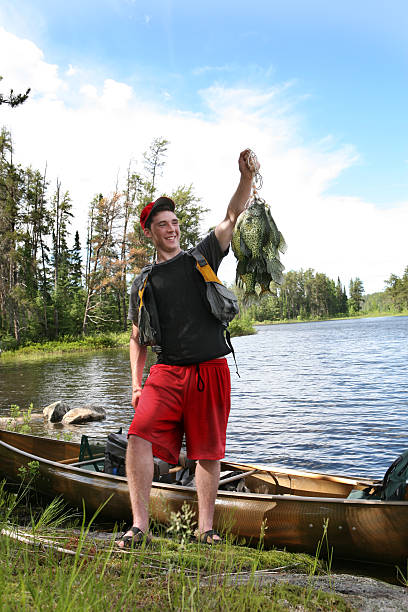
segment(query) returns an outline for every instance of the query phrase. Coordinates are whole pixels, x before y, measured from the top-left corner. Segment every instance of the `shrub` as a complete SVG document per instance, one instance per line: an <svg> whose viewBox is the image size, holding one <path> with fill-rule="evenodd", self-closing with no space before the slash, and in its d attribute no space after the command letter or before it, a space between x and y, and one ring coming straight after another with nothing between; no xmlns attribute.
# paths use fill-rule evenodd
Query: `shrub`
<svg viewBox="0 0 408 612"><path fill-rule="evenodd" d="M229 325L229 331L232 337L255 334L256 332L254 327L253 320L249 315L245 314L235 317Z"/></svg>

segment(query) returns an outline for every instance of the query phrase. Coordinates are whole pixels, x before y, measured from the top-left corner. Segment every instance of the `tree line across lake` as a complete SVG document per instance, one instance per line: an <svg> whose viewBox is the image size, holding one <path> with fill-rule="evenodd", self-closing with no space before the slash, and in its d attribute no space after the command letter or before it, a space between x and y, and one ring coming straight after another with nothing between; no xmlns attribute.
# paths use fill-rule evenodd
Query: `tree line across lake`
<svg viewBox="0 0 408 612"><path fill-rule="evenodd" d="M154 255L151 244L142 233L138 221L141 209L157 196L157 183L166 160L168 141L160 137L153 140L141 163L142 169L138 171L130 165L122 184L110 195L97 194L89 205L86 245L82 249L78 231L71 231L74 220L70 195L59 179L51 192L46 170L42 172L15 162L11 133L4 127L0 134L0 348L13 349L26 343L113 331L126 331L129 286L133 277ZM402 278L391 275L385 292L364 297L363 282L358 278L350 280L348 297L344 286L311 269L287 272L281 287L273 286L271 293L245 304L241 299L241 311L245 316L259 321L272 320L319 318L357 313L363 310L399 311L408 308L408 266ZM181 230L181 248L188 249L200 239L200 221L207 210L202 206L191 185L180 185L168 194L175 202Z"/></svg>

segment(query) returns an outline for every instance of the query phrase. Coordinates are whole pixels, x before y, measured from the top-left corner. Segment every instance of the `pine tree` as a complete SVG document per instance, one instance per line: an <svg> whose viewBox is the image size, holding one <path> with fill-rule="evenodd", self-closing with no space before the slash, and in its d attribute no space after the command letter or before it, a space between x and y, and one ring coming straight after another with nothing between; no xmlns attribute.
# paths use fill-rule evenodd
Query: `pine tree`
<svg viewBox="0 0 408 612"><path fill-rule="evenodd" d="M6 332L14 337L15 341L19 344L21 337L21 310L19 299L21 292L19 268L19 254L18 249L22 236L20 224L20 204L24 190L24 180L22 168L13 164L13 147L10 132L3 128L0 135L0 234L1 238L0 253L0 307L2 327Z"/></svg>
<svg viewBox="0 0 408 612"><path fill-rule="evenodd" d="M12 88L9 94L7 97L0 93L0 105L4 104L8 104L9 106L13 108L24 103L27 99L32 88L28 88L24 94L15 94ZM0 76L0 81L4 79Z"/></svg>
<svg viewBox="0 0 408 612"><path fill-rule="evenodd" d="M77 230L75 233L74 243L73 247L70 252L69 280L70 289L74 292L82 288L83 284L82 279L82 259L80 241L79 233Z"/></svg>
<svg viewBox="0 0 408 612"><path fill-rule="evenodd" d="M390 298L393 305L396 310L400 312L405 309L408 309L408 265L404 271L403 275L401 278L394 274L392 274L386 282L386 295Z"/></svg>
<svg viewBox="0 0 408 612"><path fill-rule="evenodd" d="M363 297L364 289L362 281L358 277L353 280L351 278L349 287L350 295L349 302L351 313L358 313L361 309L364 299Z"/></svg>
<svg viewBox="0 0 408 612"><path fill-rule="evenodd" d="M54 326L54 336L58 338L61 322L65 332L69 329L69 324L67 320L67 306L70 300L69 289L69 273L70 255L67 242L68 234L68 227L73 216L72 211L72 205L68 190L62 195L61 188L61 182L57 180L56 190L52 199L52 240L53 246L52 253L53 275L53 293L52 298L53 304ZM65 320L61 321L62 316Z"/></svg>
<svg viewBox="0 0 408 612"><path fill-rule="evenodd" d="M146 173L144 201L142 208L151 200L153 200L155 195L157 178L162 175L162 170L165 164L165 159L167 152L169 141L163 138L155 138L152 142L148 150L143 154L145 171Z"/></svg>

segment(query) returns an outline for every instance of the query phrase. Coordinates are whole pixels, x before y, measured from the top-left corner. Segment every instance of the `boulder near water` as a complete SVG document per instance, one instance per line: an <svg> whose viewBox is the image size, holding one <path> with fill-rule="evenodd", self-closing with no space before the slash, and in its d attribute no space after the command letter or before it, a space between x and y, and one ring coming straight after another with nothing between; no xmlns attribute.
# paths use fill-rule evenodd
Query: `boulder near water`
<svg viewBox="0 0 408 612"><path fill-rule="evenodd" d="M65 413L62 419L62 424L79 424L88 422L93 421L97 421L102 420L106 418L106 412L104 408L99 406L88 405L80 408L76 408L72 409Z"/></svg>
<svg viewBox="0 0 408 612"><path fill-rule="evenodd" d="M49 422L54 423L60 422L65 414L70 410L70 406L65 402L60 400L51 404L43 409L43 415Z"/></svg>

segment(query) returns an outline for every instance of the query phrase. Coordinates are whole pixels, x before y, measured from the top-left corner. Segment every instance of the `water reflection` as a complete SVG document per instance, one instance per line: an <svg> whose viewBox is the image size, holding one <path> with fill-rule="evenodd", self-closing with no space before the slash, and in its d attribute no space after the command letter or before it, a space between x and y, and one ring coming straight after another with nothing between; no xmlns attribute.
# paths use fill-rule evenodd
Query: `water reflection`
<svg viewBox="0 0 408 612"><path fill-rule="evenodd" d="M333 472L338 471L379 477L396 456L408 447L406 432L408 423L408 317L383 318L259 327L258 335L234 339L241 378L237 377L231 361L232 390L232 406L228 434L227 456L233 459ZM77 437L84 431L103 435L121 426L128 427L134 414L130 402L131 382L127 349L15 365L0 365L0 412L6 413L11 403L26 407L32 400L36 409L58 399L66 399L74 408L91 402L108 407L108 420L86 426L72 428Z"/></svg>

